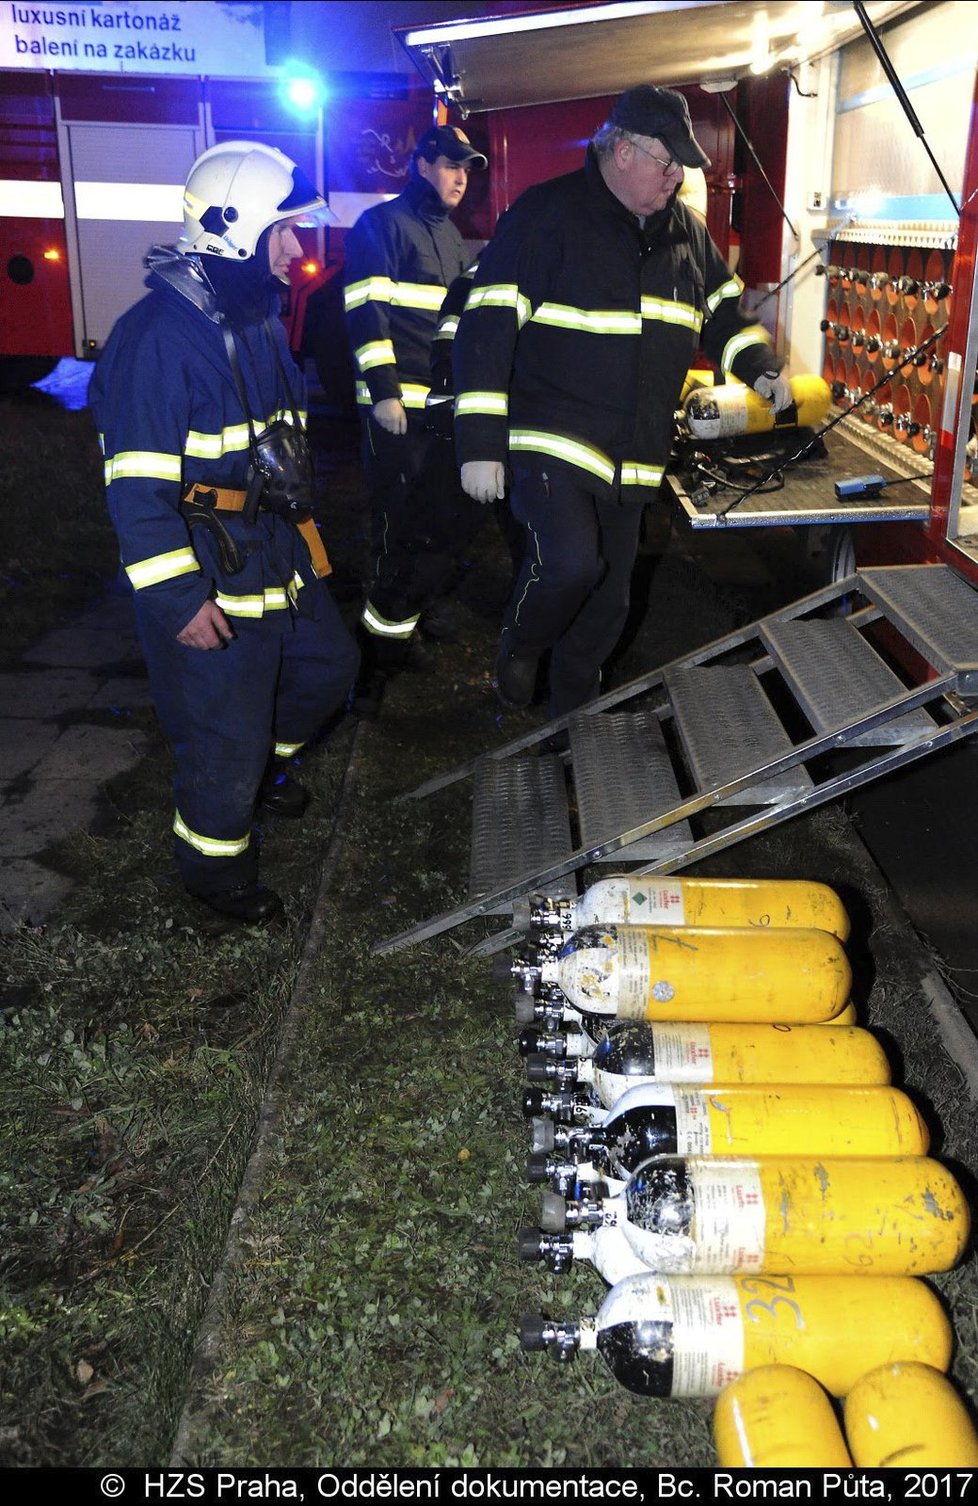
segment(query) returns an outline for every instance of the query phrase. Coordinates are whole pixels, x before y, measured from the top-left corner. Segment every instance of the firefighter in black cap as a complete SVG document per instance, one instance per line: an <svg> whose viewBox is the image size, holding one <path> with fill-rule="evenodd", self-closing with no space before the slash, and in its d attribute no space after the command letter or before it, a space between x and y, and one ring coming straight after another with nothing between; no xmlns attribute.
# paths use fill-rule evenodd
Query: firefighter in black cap
<svg viewBox="0 0 978 1506"><path fill-rule="evenodd" d="M674 414L684 377L699 344L720 369L752 385L780 410L792 400L766 330L740 311L741 282L732 276L699 217L678 200L685 169L710 165L693 133L686 100L675 91L643 84L622 94L591 142L582 169L531 188L502 216L480 262L454 341L455 424L462 484L471 497L486 504L503 495L508 482L513 515L526 529L524 565L506 609L496 671L497 692L505 705L518 708L532 702L543 657L549 653L550 712L558 717L600 694L601 670L624 628L643 506L655 498L670 454Z"/></svg>
<svg viewBox="0 0 978 1506"><path fill-rule="evenodd" d="M465 195L470 169L486 168L487 160L457 127L440 124L423 133L413 153L408 184L397 198L365 211L347 237L344 299L348 331L359 374L357 397L362 419L364 464L371 496L371 552L360 630L363 672L352 704L364 714L376 710L388 676L403 668L424 667L415 632L422 614L450 590L466 550L482 520L481 508L461 489L450 431L437 433L425 411L431 385L432 348L446 291L466 270L468 259L461 236L450 217Z"/></svg>

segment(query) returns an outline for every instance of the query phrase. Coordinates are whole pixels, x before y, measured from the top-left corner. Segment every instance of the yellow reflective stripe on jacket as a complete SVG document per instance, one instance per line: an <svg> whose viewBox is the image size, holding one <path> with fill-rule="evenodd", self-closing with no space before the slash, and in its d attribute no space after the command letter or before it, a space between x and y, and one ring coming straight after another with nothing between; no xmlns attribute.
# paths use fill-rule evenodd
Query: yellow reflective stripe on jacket
<svg viewBox="0 0 978 1506"><path fill-rule="evenodd" d="M770 345L770 335L764 326L758 324L741 331L727 342L723 349L720 359L721 369L726 373L730 372L734 360L740 352L752 345Z"/></svg>
<svg viewBox="0 0 978 1506"><path fill-rule="evenodd" d="M464 416L474 414L501 416L508 416L508 392L470 391L459 394L455 404L456 416Z"/></svg>
<svg viewBox="0 0 978 1506"><path fill-rule="evenodd" d="M641 300L641 313L644 320L652 320L687 327L698 333L702 327L704 316L703 312L690 305L672 300L660 299L644 295Z"/></svg>
<svg viewBox="0 0 978 1506"><path fill-rule="evenodd" d="M179 481L182 473L182 456L165 452L122 451L106 459L104 469L106 486L116 479L129 478L140 478Z"/></svg>
<svg viewBox="0 0 978 1506"><path fill-rule="evenodd" d="M430 310L438 312L447 294L447 287L437 285L396 282L393 286L391 300L392 306L423 310Z"/></svg>
<svg viewBox="0 0 978 1506"><path fill-rule="evenodd" d="M280 742L276 742L274 746L274 752L275 756L283 758L289 758L295 755L304 745L302 742L291 744Z"/></svg>
<svg viewBox="0 0 978 1506"><path fill-rule="evenodd" d="M420 384L402 383L400 400L405 408L412 409L424 409L426 405L426 399L430 391L430 387ZM356 385L356 400L359 405L372 406L374 402L366 382L358 381Z"/></svg>
<svg viewBox="0 0 978 1506"><path fill-rule="evenodd" d="M247 450L249 443L249 431L247 422L227 426L217 433L210 433L202 431L189 431L185 445L185 456L213 460L226 454ZM264 419L253 419L254 428L259 431L277 421L292 422L291 409L279 408ZM300 412L299 416L304 422L305 414Z"/></svg>
<svg viewBox="0 0 978 1506"><path fill-rule="evenodd" d="M125 567L127 575L134 589L138 591L148 586L174 578L185 573L192 573L199 570L199 563L191 547L181 548L142 560Z"/></svg>
<svg viewBox="0 0 978 1506"><path fill-rule="evenodd" d="M519 290L516 284L488 284L484 286L472 289L468 296L465 307L466 312L472 310L485 307L511 308L516 314L519 329L531 318L532 310L529 300Z"/></svg>
<svg viewBox="0 0 978 1506"><path fill-rule="evenodd" d="M369 632L377 636L399 639L410 638L419 619L420 613L399 622L384 618L368 601L364 606L360 621Z"/></svg>
<svg viewBox="0 0 978 1506"><path fill-rule="evenodd" d="M294 600L294 587L265 587L261 593L247 594L230 593L218 591L215 596L215 602L227 615L251 618L259 618L269 611L286 609L291 594Z"/></svg>
<svg viewBox="0 0 978 1506"><path fill-rule="evenodd" d="M459 315L452 315L447 317L439 323L434 339L454 339L459 323Z"/></svg>
<svg viewBox="0 0 978 1506"><path fill-rule="evenodd" d="M648 487L656 487L660 485L665 471L665 466L656 466L630 462L622 462L621 471L621 484Z"/></svg>
<svg viewBox="0 0 978 1506"><path fill-rule="evenodd" d="M250 840L250 832L238 839L219 839L206 837L191 830L186 824L178 811L176 810L172 828L175 834L192 847L204 855L211 857L231 857L241 854L248 848Z"/></svg>
<svg viewBox="0 0 978 1506"><path fill-rule="evenodd" d="M628 310L617 311L613 310L585 309L557 303L544 302L531 314L533 322L589 333L636 335L641 334L641 318L637 312Z"/></svg>
<svg viewBox="0 0 978 1506"><path fill-rule="evenodd" d="M391 278L383 276L373 276L350 285L344 291L344 306L347 313L369 301L390 303L394 285Z"/></svg>
<svg viewBox="0 0 978 1506"><path fill-rule="evenodd" d="M511 450L532 451L551 455L588 471L611 485L614 481L616 467L610 457L598 449L560 435L543 431L514 429L510 431L509 442Z"/></svg>
<svg viewBox="0 0 978 1506"><path fill-rule="evenodd" d="M393 343L390 339L369 342L356 349L355 355L359 368L363 372L382 365L396 365Z"/></svg>
<svg viewBox="0 0 978 1506"><path fill-rule="evenodd" d="M722 302L726 299L738 299L744 291L744 284L738 276L732 276L706 298L707 308L712 315Z"/></svg>
<svg viewBox="0 0 978 1506"><path fill-rule="evenodd" d="M371 277L350 286L344 292L344 308L348 312L370 301L388 304L397 307L437 311L446 297L447 288L439 285L403 282L384 277Z"/></svg>

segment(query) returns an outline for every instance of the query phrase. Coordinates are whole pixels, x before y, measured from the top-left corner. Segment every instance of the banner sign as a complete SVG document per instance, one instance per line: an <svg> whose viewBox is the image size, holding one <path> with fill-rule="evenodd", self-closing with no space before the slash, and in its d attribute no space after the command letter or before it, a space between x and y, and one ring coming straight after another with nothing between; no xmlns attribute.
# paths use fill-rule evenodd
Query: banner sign
<svg viewBox="0 0 978 1506"><path fill-rule="evenodd" d="M0 0L0 68L147 74L167 76L272 77L279 71L267 66L262 5L249 3L209 3L205 0L89 0L83 4L32 3L28 0Z"/></svg>

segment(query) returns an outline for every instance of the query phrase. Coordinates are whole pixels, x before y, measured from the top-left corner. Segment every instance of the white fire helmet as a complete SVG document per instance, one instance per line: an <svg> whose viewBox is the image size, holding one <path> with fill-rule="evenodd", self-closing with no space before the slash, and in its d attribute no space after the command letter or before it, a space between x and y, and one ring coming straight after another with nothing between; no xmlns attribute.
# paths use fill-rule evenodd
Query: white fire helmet
<svg viewBox="0 0 978 1506"><path fill-rule="evenodd" d="M183 254L196 253L243 260L254 256L262 231L280 220L300 216L315 224L329 211L325 200L297 165L277 149L258 142L230 141L216 145L199 156L190 170L183 195L184 228L176 247Z"/></svg>

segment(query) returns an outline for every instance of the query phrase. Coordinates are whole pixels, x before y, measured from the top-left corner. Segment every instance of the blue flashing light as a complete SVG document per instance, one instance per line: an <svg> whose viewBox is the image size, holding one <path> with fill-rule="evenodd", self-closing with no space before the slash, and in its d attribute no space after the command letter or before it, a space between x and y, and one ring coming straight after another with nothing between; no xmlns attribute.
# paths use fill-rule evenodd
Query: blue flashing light
<svg viewBox="0 0 978 1506"><path fill-rule="evenodd" d="M284 100L298 115L314 115L321 109L326 97L326 89L320 76L302 65L288 64L284 70L281 85L281 93Z"/></svg>

